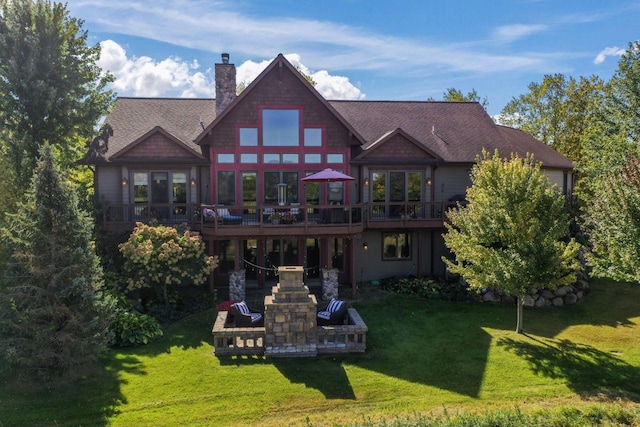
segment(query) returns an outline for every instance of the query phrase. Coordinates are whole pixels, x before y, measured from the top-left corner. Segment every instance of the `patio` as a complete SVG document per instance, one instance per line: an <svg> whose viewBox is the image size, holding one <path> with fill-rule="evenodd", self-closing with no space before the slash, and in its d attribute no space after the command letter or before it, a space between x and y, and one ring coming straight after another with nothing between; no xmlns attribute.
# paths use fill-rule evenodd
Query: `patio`
<svg viewBox="0 0 640 427"><path fill-rule="evenodd" d="M363 352L366 350L366 338L367 326L354 308L348 307L344 324L324 326L318 326L316 318L316 297L302 281L303 273L302 267L279 267L280 282L268 292L263 288L247 288L246 301L253 307L257 308L262 297L265 316L264 326L254 327L237 327L229 319L229 311L219 311L212 332L214 336L214 351L217 356L242 355L265 355L269 357L313 357L317 355Z"/></svg>

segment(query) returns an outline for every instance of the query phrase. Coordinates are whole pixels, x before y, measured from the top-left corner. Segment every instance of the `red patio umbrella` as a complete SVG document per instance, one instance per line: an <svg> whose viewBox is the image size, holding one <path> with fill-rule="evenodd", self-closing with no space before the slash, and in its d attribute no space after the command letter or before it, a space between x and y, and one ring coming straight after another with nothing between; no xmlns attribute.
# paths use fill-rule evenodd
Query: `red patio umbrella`
<svg viewBox="0 0 640 427"><path fill-rule="evenodd" d="M312 182L341 182L354 180L355 178L334 170L330 168L327 168L322 171L312 174L301 179L301 181Z"/></svg>

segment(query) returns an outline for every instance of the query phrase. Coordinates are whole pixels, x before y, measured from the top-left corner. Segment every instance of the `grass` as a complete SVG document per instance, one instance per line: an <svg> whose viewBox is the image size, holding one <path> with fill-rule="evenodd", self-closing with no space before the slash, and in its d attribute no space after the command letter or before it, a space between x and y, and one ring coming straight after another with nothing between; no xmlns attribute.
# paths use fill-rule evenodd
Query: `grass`
<svg viewBox="0 0 640 427"><path fill-rule="evenodd" d="M525 309L525 335L515 333L515 308L484 304L435 301L395 295L359 301L356 306L369 328L366 354L305 359L268 359L252 357L217 358L213 353L211 331L215 313L211 311L192 316L172 325L163 338L148 346L135 349L111 351L104 359L104 370L77 384L45 387L21 386L4 377L0 381L0 426L169 426L358 424L371 425L431 425L424 420L450 420L455 414L461 425L499 425L490 418L529 417L555 420L553 425L578 425L585 416L596 419L603 414L636 414L635 421L640 423L640 286L596 281L589 296L577 305L558 309ZM486 415L473 416L474 422L462 423L467 415L481 412Z"/></svg>

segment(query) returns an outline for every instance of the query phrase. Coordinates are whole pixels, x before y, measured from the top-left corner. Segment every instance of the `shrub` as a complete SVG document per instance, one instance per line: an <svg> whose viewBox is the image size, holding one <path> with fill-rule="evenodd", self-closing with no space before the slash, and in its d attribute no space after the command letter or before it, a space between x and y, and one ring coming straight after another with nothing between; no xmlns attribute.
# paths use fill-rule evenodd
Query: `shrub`
<svg viewBox="0 0 640 427"><path fill-rule="evenodd" d="M134 347L148 343L163 335L163 331L159 323L154 317L144 314L137 314L125 311L118 314L116 318L110 327L112 346L123 347Z"/></svg>
<svg viewBox="0 0 640 427"><path fill-rule="evenodd" d="M381 284L383 289L400 294L413 295L427 299L436 299L452 301L462 301L472 299L474 294L469 289L468 285L455 281L446 281L423 277L422 278L410 276L410 277L384 279Z"/></svg>

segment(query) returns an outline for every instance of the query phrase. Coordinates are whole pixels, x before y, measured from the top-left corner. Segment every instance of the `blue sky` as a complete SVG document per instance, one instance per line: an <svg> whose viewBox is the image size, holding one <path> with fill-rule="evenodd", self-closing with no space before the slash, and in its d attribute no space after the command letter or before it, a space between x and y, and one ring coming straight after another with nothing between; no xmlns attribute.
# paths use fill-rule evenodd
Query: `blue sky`
<svg viewBox="0 0 640 427"><path fill-rule="evenodd" d="M510 99L526 92L529 82L541 82L545 74L560 73L576 77L594 75L608 79L616 69L620 54L639 36L640 0L560 0L439 0L403 0L387 1L365 0L142 0L67 0L71 16L83 19L92 43L102 43L104 53L100 63L118 78L113 88L122 96L170 97L175 96L214 97L213 64L220 61L220 54L227 51L238 70L238 81L250 81L280 52L319 82L317 88L327 99L410 100L441 99L446 89L453 87L466 93L474 88L480 96L489 98L489 114L497 114Z"/></svg>

